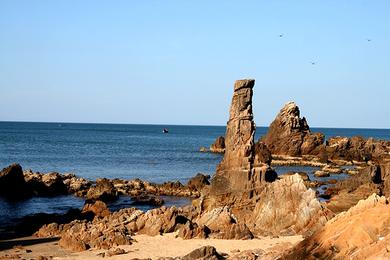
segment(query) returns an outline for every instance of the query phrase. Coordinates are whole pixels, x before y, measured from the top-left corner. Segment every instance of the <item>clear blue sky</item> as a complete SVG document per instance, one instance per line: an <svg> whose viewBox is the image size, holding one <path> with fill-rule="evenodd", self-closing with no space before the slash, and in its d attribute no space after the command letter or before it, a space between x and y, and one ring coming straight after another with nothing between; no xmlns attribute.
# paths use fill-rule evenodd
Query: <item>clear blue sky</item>
<svg viewBox="0 0 390 260"><path fill-rule="evenodd" d="M199 124L224 125L227 121L234 80L242 78L256 78L254 101L255 122L259 126L267 126L285 102L295 100L311 126L340 127L363 127L390 128L390 1L355 0L261 1L148 1L144 0L112 1L76 1L0 0L0 94L1 100L0 121L107 122L118 123Z"/></svg>

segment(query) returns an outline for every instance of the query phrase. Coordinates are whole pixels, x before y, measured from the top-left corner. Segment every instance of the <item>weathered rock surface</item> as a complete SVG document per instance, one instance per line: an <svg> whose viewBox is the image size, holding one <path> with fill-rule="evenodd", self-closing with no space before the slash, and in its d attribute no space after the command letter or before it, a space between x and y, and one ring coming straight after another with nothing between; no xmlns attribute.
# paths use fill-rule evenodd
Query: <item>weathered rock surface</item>
<svg viewBox="0 0 390 260"><path fill-rule="evenodd" d="M255 234L281 235L291 235L298 234L309 235L316 230L322 227L333 215L329 210L322 206L316 197L314 191L306 188L303 180L298 173L285 177L281 180L272 183L265 186L258 198L259 198L248 222L248 225Z"/></svg>
<svg viewBox="0 0 390 260"><path fill-rule="evenodd" d="M210 185L209 178L210 180L210 176L199 173L197 175L189 180L187 184L187 187L191 190L199 191L199 192L206 186Z"/></svg>
<svg viewBox="0 0 390 260"><path fill-rule="evenodd" d="M390 153L390 141L386 141L376 140L372 138L366 139L357 136L349 138L345 137L338 137L330 137L326 144L326 151L330 159L341 159L349 161L369 161L373 159L377 159L388 158Z"/></svg>
<svg viewBox="0 0 390 260"><path fill-rule="evenodd" d="M60 174L55 172L47 173L31 172L33 171L29 170L24 172L24 178L26 182L28 187L31 191L34 196L53 196L69 194L73 194L80 197L84 196L92 183L82 178L78 178L73 174Z"/></svg>
<svg viewBox="0 0 390 260"><path fill-rule="evenodd" d="M261 140L267 145L272 154L282 155L299 156L306 154L318 153L320 147L324 142L324 135L320 133L311 133L310 129L305 118L300 118L300 111L297 105L293 102L289 102L284 106L271 124L267 133Z"/></svg>
<svg viewBox="0 0 390 260"><path fill-rule="evenodd" d="M90 188L87 193L86 198L88 200L95 201L99 200L107 202L108 201L112 201L117 199L118 197L118 193L116 189L111 181L105 178L101 178L103 179L97 179L96 181L96 185Z"/></svg>
<svg viewBox="0 0 390 260"><path fill-rule="evenodd" d="M386 259L390 257L389 249L390 247L390 205L388 200L384 197L380 197L374 194L365 200L361 200L357 205L351 208L346 212L341 213L331 220L320 230L297 245L290 253L282 258L286 259L367 259L368 257L372 259Z"/></svg>
<svg viewBox="0 0 390 260"><path fill-rule="evenodd" d="M328 195L332 198L327 202L327 207L334 212L337 213L348 210L351 207L355 205L360 200L366 199L369 196L374 193L383 195L390 196L390 162L386 161L380 163L371 165L360 169L358 173L344 180L337 182L335 186L327 190Z"/></svg>
<svg viewBox="0 0 390 260"><path fill-rule="evenodd" d="M13 199L18 199L26 196L31 192L27 188L26 183L24 179L22 167L18 164L13 164L3 169L0 173L0 196L4 196Z"/></svg>
<svg viewBox="0 0 390 260"><path fill-rule="evenodd" d="M270 171L268 166L260 160L264 158L259 155L255 157L255 147L254 143L255 125L253 121L252 102L254 80L239 80L235 82L233 96L230 111L230 115L226 130L225 139L225 153L222 162L218 165L216 173L211 183L209 190L204 192L206 195L202 201L202 207L206 209L212 209L231 204L239 204L239 201L244 201L250 199L253 195L253 190L260 186L267 181L273 181L275 177L275 172Z"/></svg>
<svg viewBox="0 0 390 260"><path fill-rule="evenodd" d="M225 259L223 256L218 253L215 247L209 246L203 246L203 247L196 249L179 259L186 260L196 260L194 259L201 260L218 260Z"/></svg>
<svg viewBox="0 0 390 260"><path fill-rule="evenodd" d="M217 153L224 153L225 151L225 138L222 136L218 136L215 141L210 147L210 152Z"/></svg>
<svg viewBox="0 0 390 260"><path fill-rule="evenodd" d="M278 175L270 168L271 154L266 145L260 142L255 145L253 139L255 130L252 112L252 95L253 81L244 80L236 82L225 138L225 153L222 161L217 168L216 174L213 178L209 189L205 189L203 194L196 205L199 211L199 215L194 221L199 225L205 225L215 234L221 234L228 238L252 238L253 234L258 235L300 234L309 235L313 231L321 227L332 215L330 211L323 207L315 197L315 191L307 189L300 175L285 176L282 180L276 181ZM306 121L299 118L299 110L295 111L292 118L288 117L288 131L303 131L306 135L310 136ZM291 114L288 107L286 114ZM284 121L285 116L280 116ZM306 139L302 138L302 143Z"/></svg>
<svg viewBox="0 0 390 260"><path fill-rule="evenodd" d="M91 218L95 217L102 218L107 216L111 213L107 206L104 202L97 200L99 201L97 201L90 203L87 202L84 206L81 213L91 215L90 219Z"/></svg>

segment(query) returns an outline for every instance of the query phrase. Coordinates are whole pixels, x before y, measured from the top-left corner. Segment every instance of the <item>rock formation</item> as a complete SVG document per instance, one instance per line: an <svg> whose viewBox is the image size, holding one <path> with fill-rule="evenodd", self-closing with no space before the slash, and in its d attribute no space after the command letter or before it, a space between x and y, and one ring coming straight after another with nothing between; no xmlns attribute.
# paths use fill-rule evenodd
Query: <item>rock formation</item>
<svg viewBox="0 0 390 260"><path fill-rule="evenodd" d="M271 124L267 133L261 140L264 142L273 154L281 155L298 156L305 154L311 154L313 153L318 154L320 148L324 141L324 135L320 133L311 133L310 129L305 118L306 117L300 118L300 111L298 106L293 102L289 102L284 106Z"/></svg>
<svg viewBox="0 0 390 260"><path fill-rule="evenodd" d="M390 152L390 142L386 141L376 140L372 138L366 139L361 137L355 136L350 138L346 137L332 137L327 140L326 145L326 152L328 155L329 159L341 159L349 161L369 161L374 159L379 160L385 158L389 158Z"/></svg>
<svg viewBox="0 0 390 260"><path fill-rule="evenodd" d="M327 207L334 212L337 213L348 210L351 207L355 205L360 200L366 199L369 196L374 193L384 195L388 197L390 196L390 161L384 161L360 169L358 173L344 180L340 181L333 187L327 190L329 196L331 197L327 204Z"/></svg>
<svg viewBox="0 0 390 260"><path fill-rule="evenodd" d="M300 175L289 176L276 182L277 174L270 168L271 154L266 145L260 142L255 145L254 140L255 126L253 121L252 106L253 80L240 80L235 83L230 115L225 136L225 153L222 162L218 165L216 173L212 180L209 189L205 189L201 198L195 204L200 212L195 221L199 226L204 225L211 230L226 234L231 230L238 230L241 237L249 237L252 233L258 235L299 234L309 235L311 230L315 230L322 226L332 214L327 209L323 208L315 197L315 192L307 189ZM300 120L298 112L298 122L292 123L292 129L304 130L309 136L308 127L304 120Z"/></svg>
<svg viewBox="0 0 390 260"><path fill-rule="evenodd" d="M390 205L388 200L384 197L380 197L374 194L365 200L361 200L357 205L351 208L346 212L341 213L331 220L320 230L297 245L290 253L283 257L283 259L364 259L368 258L372 259L388 259L390 256L389 250L390 244L390 232L389 228L390 218Z"/></svg>
<svg viewBox="0 0 390 260"><path fill-rule="evenodd" d="M321 228L334 214L322 206L316 197L315 191L311 189L307 189L301 176L298 174L286 176L281 180L272 183L265 186L261 193L254 209L251 215L253 217L247 222L252 224L251 229L256 233L271 235L289 235L302 234L306 236L311 234L315 230Z"/></svg>
<svg viewBox="0 0 390 260"><path fill-rule="evenodd" d="M245 200L250 199L253 195L253 190L258 187L268 179L272 182L275 177L264 163L260 161L260 157L255 158L255 147L254 143L255 125L253 120L252 103L254 80L239 80L235 82L233 96L230 111L230 116L227 125L225 137L225 153L222 162L218 165L215 176L213 178L210 188L202 206L212 209L220 206L224 206L240 200Z"/></svg>
<svg viewBox="0 0 390 260"><path fill-rule="evenodd" d="M19 164L13 164L8 167L3 169L0 173L0 195L12 199L18 199L27 196L30 192L28 191L26 183L24 179L22 168Z"/></svg>
<svg viewBox="0 0 390 260"><path fill-rule="evenodd" d="M225 138L222 136L218 136L215 141L210 147L210 152L217 153L224 153L225 151Z"/></svg>

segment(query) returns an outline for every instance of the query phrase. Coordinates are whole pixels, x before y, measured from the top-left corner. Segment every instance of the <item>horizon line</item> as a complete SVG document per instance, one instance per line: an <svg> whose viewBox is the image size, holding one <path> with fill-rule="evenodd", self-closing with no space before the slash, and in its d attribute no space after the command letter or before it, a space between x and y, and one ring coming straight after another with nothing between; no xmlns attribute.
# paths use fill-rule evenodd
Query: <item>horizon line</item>
<svg viewBox="0 0 390 260"><path fill-rule="evenodd" d="M146 125L169 126L196 126L205 127L209 126L214 127L212 126L219 127L226 127L226 125L208 124L175 124L169 123L165 124L161 123L124 123L102 122L80 122L58 121L25 121L11 120L13 121L5 120L0 120L0 123L37 123L60 124L95 124L118 125ZM321 126L309 126L310 129L322 128L323 129L363 129L368 130L366 129L377 130L390 130L390 128L381 128L373 127L375 128L363 127L343 127ZM267 128L270 126L257 126L256 124L256 127Z"/></svg>

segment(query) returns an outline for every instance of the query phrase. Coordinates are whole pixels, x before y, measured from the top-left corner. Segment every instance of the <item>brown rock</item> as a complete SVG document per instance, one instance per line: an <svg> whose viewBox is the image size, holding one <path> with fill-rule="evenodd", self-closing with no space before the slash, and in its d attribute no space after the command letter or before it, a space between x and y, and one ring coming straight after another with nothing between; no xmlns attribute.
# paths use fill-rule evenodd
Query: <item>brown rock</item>
<svg viewBox="0 0 390 260"><path fill-rule="evenodd" d="M3 169L0 173L0 196L7 197L11 199L19 199L30 195L30 191L27 188L26 181L25 183L22 167L18 164L13 164Z"/></svg>
<svg viewBox="0 0 390 260"><path fill-rule="evenodd" d="M204 226L199 226L195 223L188 221L188 222L179 228L178 236L184 239L188 239L199 238L203 239L208 238L208 237L211 232L211 231L208 227Z"/></svg>
<svg viewBox="0 0 390 260"><path fill-rule="evenodd" d="M187 186L190 190L194 190L201 191L205 186L210 185L209 178L211 177L208 175L206 175L199 173L194 177L192 178L188 181Z"/></svg>
<svg viewBox="0 0 390 260"><path fill-rule="evenodd" d="M183 260L196 260L194 259L203 260L213 260L226 259L217 252L215 247L209 246L203 246L203 247L196 249L188 254L182 257Z"/></svg>
<svg viewBox="0 0 390 260"><path fill-rule="evenodd" d="M390 232L389 228L390 218L390 208L389 203L385 197L380 197L374 194L367 199L359 201L357 205L351 208L346 212L340 214L328 222L325 226L310 237L307 238L296 246L293 251L282 258L286 259L360 259L375 258L386 259L390 257L390 254L387 248L390 244Z"/></svg>
<svg viewBox="0 0 390 260"><path fill-rule="evenodd" d="M101 201L94 201L96 202L89 203L87 202L84 206L82 212L84 214L92 214L93 217L97 217L100 218L108 216L110 213L110 212L105 203Z"/></svg>
<svg viewBox="0 0 390 260"><path fill-rule="evenodd" d="M281 155L300 156L304 154L316 154L319 150L324 141L324 135L319 133L312 134L305 118L300 118L300 112L298 106L293 102L289 102L282 108L276 118L271 124L267 133L262 139L262 140L267 146L273 154Z"/></svg>
<svg viewBox="0 0 390 260"><path fill-rule="evenodd" d="M307 189L301 177L297 174L283 178L284 179L268 184L259 196L259 201L257 202L250 219L247 223L252 232L256 234L271 235L292 235L299 234L308 235L320 228L334 215L331 212L322 206L315 196L315 192L311 189Z"/></svg>
<svg viewBox="0 0 390 260"><path fill-rule="evenodd" d="M96 185L90 188L86 196L86 199L89 200L93 201L100 200L105 202L115 200L118 198L118 194L112 182L105 178L101 178L103 179L97 179L96 181Z"/></svg>
<svg viewBox="0 0 390 260"><path fill-rule="evenodd" d="M210 147L210 151L214 153L224 153L225 151L225 138L223 136L219 136L215 141Z"/></svg>
<svg viewBox="0 0 390 260"><path fill-rule="evenodd" d="M253 190L260 186L267 181L273 181L275 178L275 172L270 170L268 166L262 162L263 158L260 153L255 157L255 147L254 143L255 125L253 121L252 104L252 100L254 80L239 80L235 82L233 97L230 110L230 115L225 136L225 153L222 162L218 165L216 173L212 180L210 188L207 190L201 204L204 209L211 209L234 204L238 205L240 201L245 201L253 197Z"/></svg>
<svg viewBox="0 0 390 260"><path fill-rule="evenodd" d="M328 177L330 176L329 172L321 171L323 170L319 170L314 172L314 176L322 178L320 177Z"/></svg>

